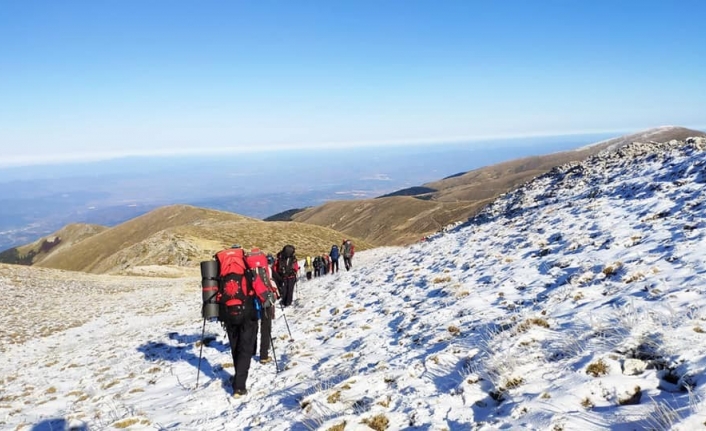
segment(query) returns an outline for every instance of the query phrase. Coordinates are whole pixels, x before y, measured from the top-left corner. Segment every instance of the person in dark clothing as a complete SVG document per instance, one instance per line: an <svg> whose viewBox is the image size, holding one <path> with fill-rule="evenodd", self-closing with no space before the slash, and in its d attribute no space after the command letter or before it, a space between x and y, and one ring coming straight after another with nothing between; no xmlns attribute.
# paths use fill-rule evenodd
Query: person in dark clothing
<svg viewBox="0 0 706 431"><path fill-rule="evenodd" d="M321 263L322 261L321 268L321 274L324 275L328 274L328 266L326 258L327 258L327 255L323 254L321 257Z"/></svg>
<svg viewBox="0 0 706 431"><path fill-rule="evenodd" d="M266 287L268 292L264 294L265 301L260 303L262 308L259 315L260 325L260 363L268 363L272 360L269 356L269 352L271 344L271 336L272 320L275 316L275 310L274 306L277 299L279 299L278 287L273 279L271 270L269 264L269 255L267 258L265 275L262 279L263 283L269 283ZM257 354L257 327L256 332L253 342L253 356ZM257 249L253 249L250 254L258 258L262 253Z"/></svg>
<svg viewBox="0 0 706 431"><path fill-rule="evenodd" d="M320 256L316 256L314 259L313 263L314 271L314 277L319 277L321 274L321 267L322 265Z"/></svg>
<svg viewBox="0 0 706 431"><path fill-rule="evenodd" d="M344 265L347 271L352 267L352 259L355 252L353 243L347 239L343 241L342 247L342 252L344 261Z"/></svg>
<svg viewBox="0 0 706 431"><path fill-rule="evenodd" d="M246 383L248 377L251 360L251 351L253 343L257 341L257 320L252 320L249 317L239 324L232 322L226 322L225 326L229 342L234 365L235 373L232 383L233 393L234 398L247 394Z"/></svg>
<svg viewBox="0 0 706 431"><path fill-rule="evenodd" d="M297 276L299 271L299 266L296 257L293 252L289 255L285 254L285 249L279 253L274 265L275 273L279 274L280 283L281 301L282 306L286 307L292 304L294 297L294 291L297 280Z"/></svg>
<svg viewBox="0 0 706 431"><path fill-rule="evenodd" d="M246 384L250 366L252 348L257 336L257 323L255 309L255 298L263 303L270 298L266 288L256 284L247 282L245 272L247 256L240 246L235 245L228 249L222 250L214 256L219 263L219 273L220 281L218 301L221 305L219 316L226 330L229 341L235 372L232 380L233 396L239 397L247 393Z"/></svg>
<svg viewBox="0 0 706 431"><path fill-rule="evenodd" d="M339 270L339 259L340 257L339 250L338 246L334 244L331 249L329 255L331 262L331 272L336 274Z"/></svg>

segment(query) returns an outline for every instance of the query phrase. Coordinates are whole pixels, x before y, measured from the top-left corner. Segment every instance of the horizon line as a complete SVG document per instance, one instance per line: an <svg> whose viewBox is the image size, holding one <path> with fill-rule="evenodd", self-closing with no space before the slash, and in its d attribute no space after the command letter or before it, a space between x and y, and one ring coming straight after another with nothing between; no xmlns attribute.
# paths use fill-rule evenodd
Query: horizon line
<svg viewBox="0 0 706 431"><path fill-rule="evenodd" d="M441 137L437 138L401 139L365 141L333 142L282 144L245 145L226 147L191 148L142 150L131 150L88 153L50 154L39 158L35 155L25 155L5 157L0 162L0 169L9 169L29 166L60 165L76 163L89 163L127 158L158 157L173 157L202 154L209 155L237 154L267 152L282 150L325 149L337 149L364 148L374 146L382 146L391 147L409 145L439 145L443 144L474 143L489 141L552 137L610 134L615 133L617 137L635 133L635 130L647 130L668 127L681 127L679 126L659 126L645 129L614 129L590 130L566 132L553 132L495 135ZM701 131L706 131L706 126L689 127Z"/></svg>

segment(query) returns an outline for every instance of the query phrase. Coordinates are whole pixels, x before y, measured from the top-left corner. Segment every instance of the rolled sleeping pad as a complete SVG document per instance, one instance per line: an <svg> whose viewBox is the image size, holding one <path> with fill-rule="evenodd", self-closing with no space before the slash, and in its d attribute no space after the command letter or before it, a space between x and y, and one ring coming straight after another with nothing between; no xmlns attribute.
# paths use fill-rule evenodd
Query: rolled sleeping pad
<svg viewBox="0 0 706 431"><path fill-rule="evenodd" d="M204 319L209 319L218 318L219 314L219 305L216 301L216 295L218 291L218 280L219 266L216 260L202 261L200 265L202 277L202 298L203 302L202 307L202 315Z"/></svg>
<svg viewBox="0 0 706 431"><path fill-rule="evenodd" d="M200 264L202 278L207 279L218 279L219 270L219 266L218 261L214 260L207 261L202 261Z"/></svg>
<svg viewBox="0 0 706 431"><path fill-rule="evenodd" d="M202 314L204 319L218 318L219 314L219 305L216 301L216 295L218 291L218 280L212 279L202 278L202 297L203 301Z"/></svg>

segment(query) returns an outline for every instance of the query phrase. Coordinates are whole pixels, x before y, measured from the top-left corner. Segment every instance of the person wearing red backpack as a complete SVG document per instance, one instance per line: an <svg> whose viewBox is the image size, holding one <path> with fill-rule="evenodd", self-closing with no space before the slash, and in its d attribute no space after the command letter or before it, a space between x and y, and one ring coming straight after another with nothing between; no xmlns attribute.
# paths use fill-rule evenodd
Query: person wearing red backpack
<svg viewBox="0 0 706 431"><path fill-rule="evenodd" d="M245 260L250 272L249 272L253 285L261 284L258 288L263 289L267 289L268 293L264 302L261 303L259 319L260 321L260 363L268 363L272 360L269 356L269 351L272 339L271 335L272 321L275 317L275 302L279 297L277 286L273 279L267 256L257 248L252 248L250 252L246 254ZM253 355L257 354L257 332L253 344Z"/></svg>
<svg viewBox="0 0 706 431"><path fill-rule="evenodd" d="M284 307L290 306L293 300L295 287L299 271L299 267L295 253L295 248L291 245L286 245L278 254L274 266L275 272L277 275L277 279L282 300L280 304Z"/></svg>
<svg viewBox="0 0 706 431"><path fill-rule="evenodd" d="M222 322L228 335L235 373L232 380L233 397L239 397L247 394L246 383L250 367L252 348L257 336L256 300L266 303L273 302L272 294L259 283L251 283L252 276L247 264L245 253L239 245L234 245L229 249L225 249L217 253L214 257L219 264L219 287L216 299L219 304L219 318Z"/></svg>

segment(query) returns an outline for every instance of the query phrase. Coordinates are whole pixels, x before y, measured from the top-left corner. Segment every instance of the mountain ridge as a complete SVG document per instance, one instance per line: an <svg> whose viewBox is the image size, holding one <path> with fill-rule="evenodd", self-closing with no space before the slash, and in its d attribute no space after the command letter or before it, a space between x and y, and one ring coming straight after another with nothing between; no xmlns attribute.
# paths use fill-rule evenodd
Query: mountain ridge
<svg viewBox="0 0 706 431"><path fill-rule="evenodd" d="M469 218L496 197L562 164L581 160L605 150L614 150L634 141L660 139L666 140L681 139L692 136L706 136L704 132L673 126L662 126L596 143L576 149L538 156L520 158L452 175L441 180L425 183L415 189L424 193L404 192L413 188L391 193L389 197L352 201L332 201L291 214L291 220L330 227L367 240L376 245L408 245L449 225ZM394 211L388 208L397 204L401 209ZM345 214L349 214L347 220L343 221ZM400 194L404 196L404 200L399 200Z"/></svg>
<svg viewBox="0 0 706 431"><path fill-rule="evenodd" d="M295 244L299 258L316 253L327 253L332 244L340 244L346 237L341 233L328 228L297 223L267 222L233 213L178 204L161 207L111 228L103 228L77 239L61 234L69 231L65 228L32 244L8 251L5 256L16 256L18 250L28 253L55 238L63 239L59 245L68 244L47 255L39 254L42 258L31 262L34 266L103 274L146 275L180 277L197 273L200 261L209 259L218 251L237 242L246 248L257 247L268 252L275 253L288 243ZM365 250L372 246L365 241L350 237L355 242L357 250Z"/></svg>

